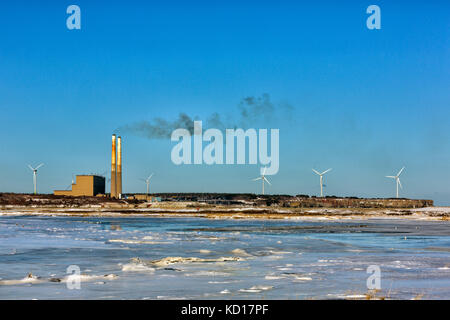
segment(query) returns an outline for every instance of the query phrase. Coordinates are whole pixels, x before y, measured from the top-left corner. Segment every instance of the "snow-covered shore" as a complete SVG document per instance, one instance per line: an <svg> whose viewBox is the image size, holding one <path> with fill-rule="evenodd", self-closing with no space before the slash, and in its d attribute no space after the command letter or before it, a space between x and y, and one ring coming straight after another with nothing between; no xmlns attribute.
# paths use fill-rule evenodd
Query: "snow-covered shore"
<svg viewBox="0 0 450 320"><path fill-rule="evenodd" d="M226 206L204 207L180 206L164 206L136 207L123 206L107 207L94 206L75 208L47 207L24 207L6 206L0 208L0 216L19 216L28 215L51 216L87 216L100 217L104 216L125 217L159 216L170 217L201 217L217 219L303 219L307 218L318 219L345 219L386 218L419 219L434 220L450 220L450 207L430 207L414 209L392 209L368 208L364 209L354 208L302 208L260 207L230 207Z"/></svg>

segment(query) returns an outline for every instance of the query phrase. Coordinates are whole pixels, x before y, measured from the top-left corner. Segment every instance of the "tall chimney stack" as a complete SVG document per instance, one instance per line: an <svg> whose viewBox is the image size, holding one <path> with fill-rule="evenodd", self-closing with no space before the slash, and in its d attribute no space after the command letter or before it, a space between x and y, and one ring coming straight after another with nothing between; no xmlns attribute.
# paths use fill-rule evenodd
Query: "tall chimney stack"
<svg viewBox="0 0 450 320"><path fill-rule="evenodd" d="M116 178L116 136L114 133L112 136L112 148L111 167L111 197L113 198L117 198Z"/></svg>
<svg viewBox="0 0 450 320"><path fill-rule="evenodd" d="M122 196L122 151L121 142L121 138L119 135L118 139L117 150L117 181L116 179L117 186L117 190L116 190L118 198L121 198Z"/></svg>

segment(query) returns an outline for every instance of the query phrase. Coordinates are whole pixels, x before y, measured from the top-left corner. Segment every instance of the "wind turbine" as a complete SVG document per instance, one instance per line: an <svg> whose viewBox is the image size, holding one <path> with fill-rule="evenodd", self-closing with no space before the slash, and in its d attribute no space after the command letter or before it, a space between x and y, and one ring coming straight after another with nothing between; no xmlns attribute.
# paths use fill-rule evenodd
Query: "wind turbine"
<svg viewBox="0 0 450 320"><path fill-rule="evenodd" d="M70 185L66 187L66 190L70 190L68 189L72 188L73 185L75 181L74 179L74 175L72 172L72 181Z"/></svg>
<svg viewBox="0 0 450 320"><path fill-rule="evenodd" d="M252 180L253 181L262 180L262 195L264 195L264 182L267 182L270 186L271 184L265 176L265 173L267 168L265 167L261 176Z"/></svg>
<svg viewBox="0 0 450 320"><path fill-rule="evenodd" d="M37 194L37 170L45 164L43 163L39 164L36 168L31 167L31 165L28 165L28 166L33 172L33 178L34 190L34 194Z"/></svg>
<svg viewBox="0 0 450 320"><path fill-rule="evenodd" d="M321 193L320 191L320 196L323 197L323 175L332 170L332 168L330 168L325 171L321 173L320 173L314 169L312 169L313 172L320 176L320 187Z"/></svg>
<svg viewBox="0 0 450 320"><path fill-rule="evenodd" d="M151 179L154 174L153 172L147 179L140 179L146 183L147 196L148 198L149 190L149 184Z"/></svg>
<svg viewBox="0 0 450 320"><path fill-rule="evenodd" d="M396 198L399 198L399 185L401 189L402 187L402 185L399 178L400 174L401 174L405 167L402 167L402 168L398 173L396 176L386 176L387 178L391 178L396 180Z"/></svg>

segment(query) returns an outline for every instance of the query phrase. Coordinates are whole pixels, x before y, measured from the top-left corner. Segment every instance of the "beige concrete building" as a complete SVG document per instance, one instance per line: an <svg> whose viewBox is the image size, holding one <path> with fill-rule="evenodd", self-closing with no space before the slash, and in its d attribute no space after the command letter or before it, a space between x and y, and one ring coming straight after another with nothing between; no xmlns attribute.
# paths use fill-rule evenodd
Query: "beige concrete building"
<svg viewBox="0 0 450 320"><path fill-rule="evenodd" d="M72 184L72 190L55 190L54 193L55 195L74 196L95 196L98 194L105 194L105 177L94 175L76 175L76 183Z"/></svg>

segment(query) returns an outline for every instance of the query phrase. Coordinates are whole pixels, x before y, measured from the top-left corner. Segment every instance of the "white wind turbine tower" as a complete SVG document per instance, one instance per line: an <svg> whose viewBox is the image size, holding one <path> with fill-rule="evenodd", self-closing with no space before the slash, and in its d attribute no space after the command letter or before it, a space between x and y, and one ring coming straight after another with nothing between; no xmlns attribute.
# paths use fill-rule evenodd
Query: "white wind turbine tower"
<svg viewBox="0 0 450 320"><path fill-rule="evenodd" d="M261 176L252 180L253 181L262 180L262 195L264 195L264 183L267 182L270 186L271 184L265 176L265 173L267 168L265 167Z"/></svg>
<svg viewBox="0 0 450 320"><path fill-rule="evenodd" d="M312 169L314 173L315 173L320 176L320 196L323 197L323 175L332 170L332 168L330 168L325 171L321 173L320 173L314 169Z"/></svg>
<svg viewBox="0 0 450 320"><path fill-rule="evenodd" d="M402 187L402 185L399 178L400 174L401 174L405 167L402 167L402 168L398 173L396 176L386 176L387 178L391 178L396 180L396 198L399 198L399 185L401 189Z"/></svg>
<svg viewBox="0 0 450 320"><path fill-rule="evenodd" d="M153 172L147 179L140 179L146 183L146 189L147 193L146 194L148 198L149 190L149 184L151 179L154 174Z"/></svg>
<svg viewBox="0 0 450 320"><path fill-rule="evenodd" d="M43 163L39 164L36 168L31 167L31 165L28 165L28 166L33 172L33 178L34 190L34 194L37 194L37 170L45 164Z"/></svg>
<svg viewBox="0 0 450 320"><path fill-rule="evenodd" d="M72 180L71 184L67 186L65 190L69 190L73 185L75 181L74 179L74 175L72 172L72 178L71 182Z"/></svg>

